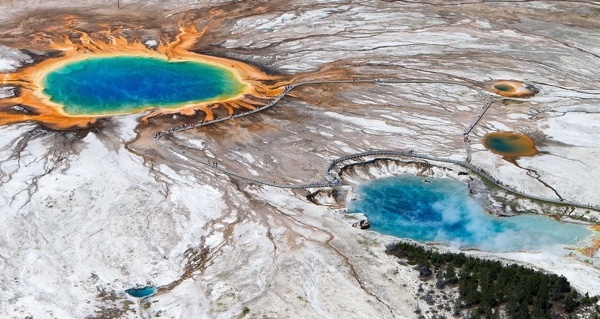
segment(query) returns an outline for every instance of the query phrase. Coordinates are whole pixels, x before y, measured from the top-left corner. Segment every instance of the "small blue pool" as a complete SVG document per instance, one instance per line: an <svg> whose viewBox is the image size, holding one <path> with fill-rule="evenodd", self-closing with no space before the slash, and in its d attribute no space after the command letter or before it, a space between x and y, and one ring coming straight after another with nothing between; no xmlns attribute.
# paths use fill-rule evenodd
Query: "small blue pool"
<svg viewBox="0 0 600 319"><path fill-rule="evenodd" d="M155 294L158 290L156 287L152 286L144 286L146 287L137 288L133 288L125 290L126 293L134 297L139 298L147 297Z"/></svg>

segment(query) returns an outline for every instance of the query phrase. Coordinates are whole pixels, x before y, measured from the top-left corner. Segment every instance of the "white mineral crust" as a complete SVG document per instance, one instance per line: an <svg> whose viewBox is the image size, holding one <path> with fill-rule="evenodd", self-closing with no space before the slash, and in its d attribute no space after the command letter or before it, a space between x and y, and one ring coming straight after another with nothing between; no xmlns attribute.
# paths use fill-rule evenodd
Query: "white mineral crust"
<svg viewBox="0 0 600 319"><path fill-rule="evenodd" d="M158 148L151 139L154 129L146 126L139 140L134 142L139 115L117 117L87 132L55 132L30 123L0 126L0 317L5 318L219 318L260 318L416 318L415 308L419 305L425 318L433 317L433 307L418 299L419 273L383 252L393 238L349 226L356 220L328 207L314 205L306 199L307 191L285 190L238 181L200 164ZM472 162L514 189L534 195L599 205L600 107L600 29L595 6L569 1L503 2L444 5L446 1L434 1L437 5L415 1L277 1L245 7L242 2L210 1L120 1L120 10L114 1L38 1L0 2L0 29L4 38L22 33L41 16L62 12L151 22L197 8L200 16L215 5L240 15L209 30L198 51L243 60L276 74L301 75L326 67L364 78L423 78L473 82L507 78L532 82L542 90L533 99L505 99L493 95L490 109L469 135L473 153ZM474 90L458 85L430 84L343 84L299 87L272 109L208 131L180 133L176 138L238 173L271 181L296 184L323 180L323 170L331 159L372 148L409 151L462 160L466 157L462 133L485 103ZM598 258L559 257L553 253L480 253L514 261L566 276L579 291L600 294ZM521 131L535 137L541 154L516 160L520 168L483 148L482 135L497 130ZM0 69L5 73L33 61L27 54L0 45ZM166 288L140 305L123 290L146 284ZM175 30L177 22L173 17L169 30Z"/></svg>

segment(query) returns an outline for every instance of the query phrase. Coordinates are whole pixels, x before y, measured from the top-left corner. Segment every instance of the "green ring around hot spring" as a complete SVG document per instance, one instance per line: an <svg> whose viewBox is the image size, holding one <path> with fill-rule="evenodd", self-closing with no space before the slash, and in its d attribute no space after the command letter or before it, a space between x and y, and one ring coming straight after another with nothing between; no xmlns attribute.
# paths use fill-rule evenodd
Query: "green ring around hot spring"
<svg viewBox="0 0 600 319"><path fill-rule="evenodd" d="M247 84L242 82L232 70L212 64L193 61L170 61L163 58L139 56L112 56L91 58L72 62L48 73L43 80L44 89L43 93L48 96L51 102L63 106L63 111L70 115L100 115L136 113L151 108L178 109L190 104L224 101L235 97L245 91Z"/></svg>

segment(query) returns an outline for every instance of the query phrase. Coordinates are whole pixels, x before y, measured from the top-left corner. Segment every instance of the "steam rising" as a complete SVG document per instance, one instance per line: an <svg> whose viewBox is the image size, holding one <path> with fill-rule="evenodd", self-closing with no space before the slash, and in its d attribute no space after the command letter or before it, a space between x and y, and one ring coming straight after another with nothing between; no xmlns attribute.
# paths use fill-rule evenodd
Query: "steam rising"
<svg viewBox="0 0 600 319"><path fill-rule="evenodd" d="M526 250L552 250L561 251L563 246L580 244L591 236L591 231L584 226L558 222L545 216L537 216L525 215L507 218L499 218L485 213L483 207L469 195L467 187L463 183L449 179L427 179L411 176L401 176L376 180L359 188L361 198L351 204L351 210L365 213L376 231L390 235L422 241L444 242L464 248L475 248L488 251L503 252Z"/></svg>

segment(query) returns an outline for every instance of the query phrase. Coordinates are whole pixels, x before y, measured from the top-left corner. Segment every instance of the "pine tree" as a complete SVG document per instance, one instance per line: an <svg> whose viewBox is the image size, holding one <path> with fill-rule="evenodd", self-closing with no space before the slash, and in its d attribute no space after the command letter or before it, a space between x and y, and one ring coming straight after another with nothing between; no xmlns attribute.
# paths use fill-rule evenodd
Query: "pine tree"
<svg viewBox="0 0 600 319"><path fill-rule="evenodd" d="M450 263L447 267L445 273L444 272L444 277L446 281L447 284L453 285L457 283L458 281L458 277L457 279L455 269L452 263Z"/></svg>
<svg viewBox="0 0 600 319"><path fill-rule="evenodd" d="M530 319L531 317L527 306L521 306L519 310L518 309L517 317L515 318L522 319Z"/></svg>
<svg viewBox="0 0 600 319"><path fill-rule="evenodd" d="M566 297L564 303L564 308L567 313L572 313L579 305L579 304L576 299L577 299L578 295L576 291L572 290Z"/></svg>

